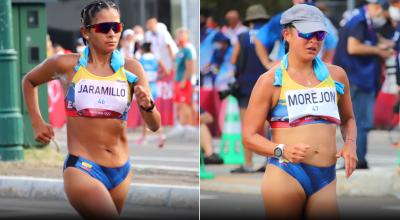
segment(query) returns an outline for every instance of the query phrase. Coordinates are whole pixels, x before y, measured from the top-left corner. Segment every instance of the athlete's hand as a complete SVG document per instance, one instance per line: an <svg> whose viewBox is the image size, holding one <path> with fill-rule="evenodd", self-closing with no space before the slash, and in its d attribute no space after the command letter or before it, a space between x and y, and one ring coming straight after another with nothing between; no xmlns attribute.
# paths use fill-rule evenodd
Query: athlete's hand
<svg viewBox="0 0 400 220"><path fill-rule="evenodd" d="M41 143L46 144L50 142L50 140L54 138L54 131L51 125L43 121L37 124L33 125L32 125L34 132L34 136L35 140Z"/></svg>
<svg viewBox="0 0 400 220"><path fill-rule="evenodd" d="M344 158L345 162L345 172L346 178L350 177L355 169L357 164L358 159L357 156L356 152L356 148L355 144L351 143L345 143L345 144L338 152L336 156L337 158L342 157Z"/></svg>
<svg viewBox="0 0 400 220"><path fill-rule="evenodd" d="M144 87L140 85L138 85L134 87L134 93L137 101L139 105L146 109L151 107L151 100L150 91Z"/></svg>
<svg viewBox="0 0 400 220"><path fill-rule="evenodd" d="M310 146L305 144L300 143L298 144L292 145L288 145L284 147L283 157L293 163L297 163L301 162L304 158L309 148L310 150Z"/></svg>

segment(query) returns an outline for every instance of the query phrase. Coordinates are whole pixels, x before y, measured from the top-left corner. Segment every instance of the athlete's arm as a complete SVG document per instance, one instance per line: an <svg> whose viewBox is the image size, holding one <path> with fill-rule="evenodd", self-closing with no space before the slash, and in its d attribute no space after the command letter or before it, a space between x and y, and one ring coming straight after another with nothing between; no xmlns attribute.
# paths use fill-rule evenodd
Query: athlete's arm
<svg viewBox="0 0 400 220"><path fill-rule="evenodd" d="M36 140L42 143L47 143L54 135L52 127L44 121L40 112L38 101L37 86L52 80L59 75L63 75L69 73L77 62L79 55L75 54L69 54L67 55L56 55L47 59L33 69L24 76L22 80L22 88L24 100L31 120L35 135L35 140Z"/></svg>
<svg viewBox="0 0 400 220"><path fill-rule="evenodd" d="M148 126L150 130L155 131L159 129L161 120L160 115L156 107L155 106L151 112L144 111L141 106L146 109L151 107L151 99L149 85L143 69L139 62L133 59L125 58L125 68L129 71L133 73L138 77L138 81L134 84L134 91L139 107L142 117Z"/></svg>
<svg viewBox="0 0 400 220"><path fill-rule="evenodd" d="M356 145L356 139L357 135L356 124L352 106L349 86L349 82L345 72L342 68L334 65L330 65L329 68L330 72L335 80L344 84L344 95L341 96L338 103L340 117L341 119L341 131L344 141L344 146L337 152L337 157L343 157L345 160L345 169L346 177L350 176L356 167L357 162Z"/></svg>
<svg viewBox="0 0 400 220"><path fill-rule="evenodd" d="M270 70L259 77L253 89L245 115L243 122L242 131L242 138L244 147L254 152L263 156L272 156L274 148L279 144L270 141L264 137L263 130L264 124L267 117L267 114L272 106L274 89L273 83L274 77L272 70Z"/></svg>

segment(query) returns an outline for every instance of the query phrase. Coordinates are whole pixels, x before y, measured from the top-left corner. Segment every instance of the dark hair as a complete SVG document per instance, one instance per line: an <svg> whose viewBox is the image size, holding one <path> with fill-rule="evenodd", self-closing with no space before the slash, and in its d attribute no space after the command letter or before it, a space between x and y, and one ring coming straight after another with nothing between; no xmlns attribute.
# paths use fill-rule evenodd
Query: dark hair
<svg viewBox="0 0 400 220"><path fill-rule="evenodd" d="M150 52L151 50L151 43L149 42L145 42L147 43L143 43L141 46L142 53L143 52Z"/></svg>
<svg viewBox="0 0 400 220"><path fill-rule="evenodd" d="M119 8L113 1L105 0L97 0L95 1L94 1L85 6L81 11L81 25L85 27L92 24L92 20L96 15L97 13L103 9L108 9L112 8L118 11L119 14ZM84 43L86 44L86 40L83 38Z"/></svg>
<svg viewBox="0 0 400 220"><path fill-rule="evenodd" d="M284 48L285 52L283 53L287 54L289 50L289 43L285 40L283 41L284 45Z"/></svg>
<svg viewBox="0 0 400 220"><path fill-rule="evenodd" d="M289 44L283 37L282 35L282 41L284 44L284 48L285 52L283 53L287 54L289 50ZM283 27L283 29L290 28L294 27L292 23L288 23L290 24L285 24Z"/></svg>

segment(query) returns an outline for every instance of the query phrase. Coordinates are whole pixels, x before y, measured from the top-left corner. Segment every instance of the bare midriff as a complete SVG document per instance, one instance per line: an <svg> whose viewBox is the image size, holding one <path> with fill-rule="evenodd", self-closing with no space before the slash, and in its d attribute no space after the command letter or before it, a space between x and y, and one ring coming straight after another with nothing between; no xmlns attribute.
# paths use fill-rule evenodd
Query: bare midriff
<svg viewBox="0 0 400 220"><path fill-rule="evenodd" d="M287 128L276 128L272 129L272 141L276 143L288 145L292 145L300 143L306 144L310 146L302 163L322 167L330 166L336 163L336 125L330 124L309 124L295 127Z"/></svg>
<svg viewBox="0 0 400 220"><path fill-rule="evenodd" d="M70 154L77 156L81 156L98 164L110 168L123 166L129 158L129 152L126 133L126 121L114 119L75 117L67 117L67 134L68 150Z"/></svg>

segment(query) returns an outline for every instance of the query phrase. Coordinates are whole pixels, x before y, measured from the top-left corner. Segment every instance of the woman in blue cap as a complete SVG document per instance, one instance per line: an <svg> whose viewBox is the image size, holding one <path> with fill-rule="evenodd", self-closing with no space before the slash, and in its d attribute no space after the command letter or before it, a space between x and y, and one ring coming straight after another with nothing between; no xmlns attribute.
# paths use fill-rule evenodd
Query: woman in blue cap
<svg viewBox="0 0 400 220"><path fill-rule="evenodd" d="M151 130L156 131L160 126L160 116L151 98L148 83L141 65L133 59L124 59L120 53L116 50L123 26L120 20L120 14L117 5L110 1L94 1L83 8L81 12L81 32L87 46L81 54L71 54L54 56L46 60L28 73L22 81L25 101L32 123L36 140L47 144L54 136L53 128L42 119L38 106L37 86L51 80L55 77L63 77L68 85L68 89L65 99L65 106L67 114L67 135L68 155L64 164L64 189L70 203L84 219L117 219L122 210L129 188L131 180L129 149L126 132L126 126L127 114L134 94L140 109L141 115Z"/></svg>
<svg viewBox="0 0 400 220"><path fill-rule="evenodd" d="M349 84L346 74L343 69L337 66L325 64L317 56L327 32L322 12L314 6L303 4L298 4L287 10L282 16L280 22L284 27L282 34L288 51L280 63L259 78L253 90L243 124L243 142L245 147L261 155L271 157L262 182L261 190L268 219L282 218L293 219L303 218L338 217L336 198L336 176L335 165L338 157L344 157L346 178L350 176L355 168L357 160L356 151L356 127L349 90ZM345 145L336 151L336 125L340 125ZM269 121L272 133L272 140L265 139L263 131L265 119Z"/></svg>

